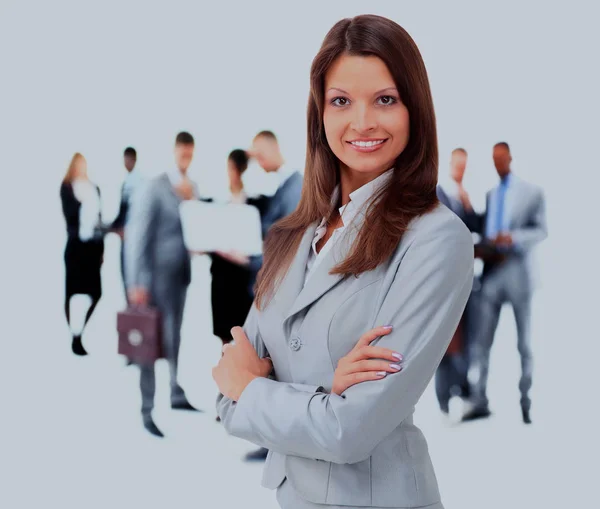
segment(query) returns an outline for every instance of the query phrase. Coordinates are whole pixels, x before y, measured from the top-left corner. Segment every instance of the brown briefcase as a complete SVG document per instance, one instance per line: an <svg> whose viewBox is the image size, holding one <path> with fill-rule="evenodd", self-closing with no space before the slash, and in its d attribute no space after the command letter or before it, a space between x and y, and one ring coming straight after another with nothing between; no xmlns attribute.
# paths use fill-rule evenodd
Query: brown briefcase
<svg viewBox="0 0 600 509"><path fill-rule="evenodd" d="M155 308L143 307L145 308L129 308L117 314L118 348L118 353L124 355L134 363L144 365L152 365L156 360L164 357L162 345L162 322L160 312Z"/></svg>

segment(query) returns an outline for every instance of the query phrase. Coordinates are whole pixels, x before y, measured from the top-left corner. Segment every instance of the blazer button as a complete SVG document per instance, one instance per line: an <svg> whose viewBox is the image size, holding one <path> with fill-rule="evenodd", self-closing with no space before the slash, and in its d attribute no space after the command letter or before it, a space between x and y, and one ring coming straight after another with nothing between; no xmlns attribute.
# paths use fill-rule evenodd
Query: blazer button
<svg viewBox="0 0 600 509"><path fill-rule="evenodd" d="M300 350L301 346L301 343L299 338L295 337L291 339L289 343L289 346L292 351L296 351Z"/></svg>

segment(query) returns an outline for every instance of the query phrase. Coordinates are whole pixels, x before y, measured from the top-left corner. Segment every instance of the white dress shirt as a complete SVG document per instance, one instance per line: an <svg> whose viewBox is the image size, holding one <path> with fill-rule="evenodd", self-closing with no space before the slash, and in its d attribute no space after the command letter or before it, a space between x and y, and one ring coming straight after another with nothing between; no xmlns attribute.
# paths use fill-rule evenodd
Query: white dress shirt
<svg viewBox="0 0 600 509"><path fill-rule="evenodd" d="M178 168L174 168L167 172L167 174L169 179L173 187L177 187L183 181L184 177L181 172Z"/></svg>
<svg viewBox="0 0 600 509"><path fill-rule="evenodd" d="M97 189L93 183L87 179L75 179L72 184L74 195L81 205L79 212L79 237L82 242L89 241L94 235L95 229L99 222L100 212L100 200Z"/></svg>
<svg viewBox="0 0 600 509"><path fill-rule="evenodd" d="M505 178L504 183L500 183L490 194L489 202L486 217L486 238L491 239L495 238L500 233L509 232L509 222L511 215L511 209L513 205L514 187L516 176L510 173ZM501 185L505 186L504 206L502 212L501 225L499 229L497 228L498 202L501 191Z"/></svg>
<svg viewBox="0 0 600 509"><path fill-rule="evenodd" d="M452 179L450 179L448 183L443 186L442 187L448 196L457 200L460 202L460 198L459 187L456 181Z"/></svg>
<svg viewBox="0 0 600 509"><path fill-rule="evenodd" d="M236 193L231 193L231 197L230 198L229 203L236 204L246 204L248 198L244 190L242 188L242 190Z"/></svg>
<svg viewBox="0 0 600 509"><path fill-rule="evenodd" d="M279 180L278 189L297 171L295 168L288 165L284 163L277 171L276 174Z"/></svg>
<svg viewBox="0 0 600 509"><path fill-rule="evenodd" d="M391 169L349 194L350 201L345 205L339 208L339 212L342 220L343 225L335 230L321 250L317 252L316 246L321 239L326 235L327 229L326 219L324 217L315 233L306 267L305 280L305 284L318 266L326 256L345 230L359 213L365 214L371 201L382 187L386 185L393 173L393 169ZM332 198L332 203L338 202L340 190L338 185L334 191Z"/></svg>
<svg viewBox="0 0 600 509"><path fill-rule="evenodd" d="M134 168L131 172L128 172L124 179L123 190L123 199L129 203L135 191L139 188L140 184L143 180L143 176L138 169Z"/></svg>

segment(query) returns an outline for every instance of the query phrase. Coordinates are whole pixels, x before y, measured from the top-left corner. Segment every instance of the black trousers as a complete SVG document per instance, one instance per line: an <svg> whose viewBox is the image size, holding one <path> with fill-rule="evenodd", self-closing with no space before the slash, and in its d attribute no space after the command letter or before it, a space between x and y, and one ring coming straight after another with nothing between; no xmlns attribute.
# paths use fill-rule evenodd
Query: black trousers
<svg viewBox="0 0 600 509"><path fill-rule="evenodd" d="M435 383L436 394L441 410L446 413L449 411L449 401L451 397L455 395L464 398L470 398L470 388L467 376L468 372L468 364L462 354L446 354L442 360L436 372Z"/></svg>

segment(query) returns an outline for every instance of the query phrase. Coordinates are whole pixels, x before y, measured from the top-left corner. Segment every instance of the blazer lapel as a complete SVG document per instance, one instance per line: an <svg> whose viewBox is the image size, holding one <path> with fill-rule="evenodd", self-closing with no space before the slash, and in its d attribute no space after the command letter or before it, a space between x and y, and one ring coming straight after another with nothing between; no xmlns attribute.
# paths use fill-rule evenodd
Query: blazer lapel
<svg viewBox="0 0 600 509"><path fill-rule="evenodd" d="M282 308L283 315L287 313L301 291L304 285L306 266L313 238L318 224L314 223L307 228L302 238L297 251L287 272L281 281L274 300L277 302L277 306Z"/></svg>
<svg viewBox="0 0 600 509"><path fill-rule="evenodd" d="M337 265L345 259L358 233L361 221L356 221L348 227L347 227L340 237L335 240L335 243L317 267L305 286L300 286L300 290L295 300L285 315L286 320L298 313L315 301L341 281L345 275L337 274L330 274L330 271ZM308 256L309 248L307 248L305 253L302 254L304 258L303 269L305 269ZM304 281L304 270L302 273L302 284ZM314 236L314 229L311 238L311 240ZM331 238L329 242L334 241Z"/></svg>

